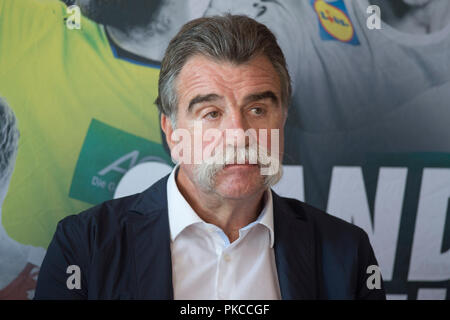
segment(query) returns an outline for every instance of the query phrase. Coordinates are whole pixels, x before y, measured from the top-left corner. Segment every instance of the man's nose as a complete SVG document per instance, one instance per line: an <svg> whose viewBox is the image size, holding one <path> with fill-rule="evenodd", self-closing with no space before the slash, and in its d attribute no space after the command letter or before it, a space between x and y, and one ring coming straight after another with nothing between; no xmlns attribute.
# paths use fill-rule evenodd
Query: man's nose
<svg viewBox="0 0 450 320"><path fill-rule="evenodd" d="M246 146L247 144L245 136L245 132L248 128L248 124L245 118L240 111L233 111L226 120L224 126L224 132L226 143L229 145Z"/></svg>
<svg viewBox="0 0 450 320"><path fill-rule="evenodd" d="M225 124L228 129L241 129L245 131L246 130L248 125L246 120L241 110L231 110L233 111L229 112L228 117L226 117L226 124Z"/></svg>

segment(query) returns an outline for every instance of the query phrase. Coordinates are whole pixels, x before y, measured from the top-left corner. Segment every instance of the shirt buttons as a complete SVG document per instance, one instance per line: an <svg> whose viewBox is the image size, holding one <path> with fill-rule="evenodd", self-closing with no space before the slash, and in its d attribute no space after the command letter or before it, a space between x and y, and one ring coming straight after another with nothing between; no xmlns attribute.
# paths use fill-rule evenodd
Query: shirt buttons
<svg viewBox="0 0 450 320"><path fill-rule="evenodd" d="M226 253L223 257L223 259L227 262L229 262L231 259L231 257L227 254Z"/></svg>

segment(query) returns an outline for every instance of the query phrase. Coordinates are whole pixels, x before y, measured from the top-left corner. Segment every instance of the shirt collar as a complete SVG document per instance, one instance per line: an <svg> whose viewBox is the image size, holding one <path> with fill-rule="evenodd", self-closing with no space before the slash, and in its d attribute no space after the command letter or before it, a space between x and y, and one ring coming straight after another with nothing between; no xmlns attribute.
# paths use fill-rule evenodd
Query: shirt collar
<svg viewBox="0 0 450 320"><path fill-rule="evenodd" d="M264 197L265 197L264 201L265 201L264 207L260 215L256 221L265 226L269 229L270 235L270 244L271 248L273 248L274 242L274 229L273 208L273 204L272 193L270 189L268 189L265 193Z"/></svg>
<svg viewBox="0 0 450 320"><path fill-rule="evenodd" d="M177 171L179 167L178 163L172 171L168 179L167 186L167 194L168 208L169 222L171 241L174 241L178 234L182 231L187 227L193 224L198 223L203 221L195 212L183 196L179 190L175 180Z"/></svg>
<svg viewBox="0 0 450 320"><path fill-rule="evenodd" d="M168 209L170 233L171 241L174 241L179 234L187 227L197 223L206 222L200 218L183 196L179 190L175 180L179 164L177 164L172 171L168 179L167 186L167 195ZM246 230L258 223L267 227L270 233L270 245L273 249L274 242L273 207L272 193L269 188L265 193L264 198L265 204L263 209L257 219L253 222L240 229L242 230Z"/></svg>

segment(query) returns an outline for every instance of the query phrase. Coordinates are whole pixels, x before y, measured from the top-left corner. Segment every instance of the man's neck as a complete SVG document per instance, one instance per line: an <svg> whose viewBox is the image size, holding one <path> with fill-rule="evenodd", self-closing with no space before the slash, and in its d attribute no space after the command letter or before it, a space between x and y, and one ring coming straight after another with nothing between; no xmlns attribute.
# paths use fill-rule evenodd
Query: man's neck
<svg viewBox="0 0 450 320"><path fill-rule="evenodd" d="M154 20L150 22L147 26L135 27L127 29L123 29L108 25L105 27L109 35L114 42L123 49L141 57L156 61L161 61L163 57L166 48L170 40L189 19L186 1L167 0L156 15Z"/></svg>
<svg viewBox="0 0 450 320"><path fill-rule="evenodd" d="M176 179L177 186L181 193L197 214L204 221L215 225L222 229L229 239L230 243L239 238L239 230L257 219L264 206L264 191L263 191L244 199L225 199L218 196L217 194L205 192L196 188L180 166Z"/></svg>

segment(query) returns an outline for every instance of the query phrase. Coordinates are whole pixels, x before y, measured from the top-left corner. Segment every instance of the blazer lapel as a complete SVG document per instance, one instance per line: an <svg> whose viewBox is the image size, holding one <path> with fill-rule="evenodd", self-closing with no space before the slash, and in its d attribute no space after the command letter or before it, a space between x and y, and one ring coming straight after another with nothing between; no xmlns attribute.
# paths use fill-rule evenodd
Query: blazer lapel
<svg viewBox="0 0 450 320"><path fill-rule="evenodd" d="M273 196L274 216L274 234L275 238L274 247L276 264L282 299L318 299L317 269L315 250L314 230L312 225L307 219L302 207L295 203L290 203L291 200L279 197L276 193L272 191Z"/></svg>
<svg viewBox="0 0 450 320"><path fill-rule="evenodd" d="M129 241L134 252L134 266L136 277L137 299L163 299L168 300L173 298L172 272L169 223L168 219L166 186L168 176L166 176L140 195L130 210L130 212L127 222L129 230L128 235Z"/></svg>

